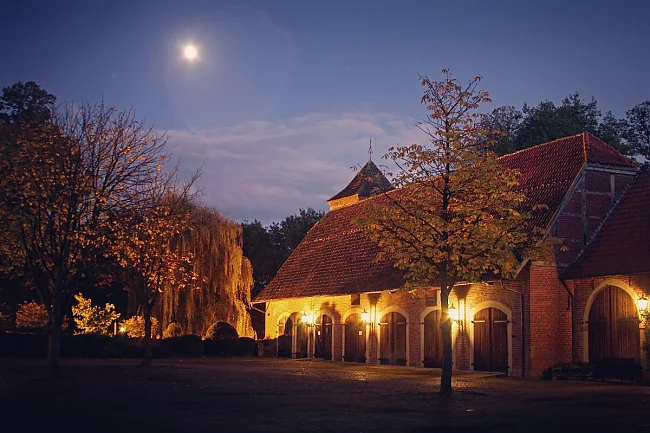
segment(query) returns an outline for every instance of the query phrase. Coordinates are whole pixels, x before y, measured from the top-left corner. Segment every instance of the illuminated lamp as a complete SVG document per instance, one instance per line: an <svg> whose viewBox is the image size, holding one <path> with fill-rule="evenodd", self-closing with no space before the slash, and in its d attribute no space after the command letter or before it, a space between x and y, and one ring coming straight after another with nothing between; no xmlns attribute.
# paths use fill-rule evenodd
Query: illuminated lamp
<svg viewBox="0 0 650 433"><path fill-rule="evenodd" d="M364 308L363 313L362 311L361 316L362 322L369 322L370 316L370 315Z"/></svg>
<svg viewBox="0 0 650 433"><path fill-rule="evenodd" d="M301 321L304 323L309 323L309 315L308 317L307 313L303 313L302 318L301 316Z"/></svg>
<svg viewBox="0 0 650 433"><path fill-rule="evenodd" d="M121 334L122 333L125 333L126 331L126 327L122 326L121 326L119 330Z"/></svg>
<svg viewBox="0 0 650 433"><path fill-rule="evenodd" d="M448 313L451 320L456 322L459 318L458 310L452 303L451 307L448 308Z"/></svg>
<svg viewBox="0 0 650 433"><path fill-rule="evenodd" d="M643 294L637 301L638 308L640 312L644 312L647 310L648 306L648 300Z"/></svg>

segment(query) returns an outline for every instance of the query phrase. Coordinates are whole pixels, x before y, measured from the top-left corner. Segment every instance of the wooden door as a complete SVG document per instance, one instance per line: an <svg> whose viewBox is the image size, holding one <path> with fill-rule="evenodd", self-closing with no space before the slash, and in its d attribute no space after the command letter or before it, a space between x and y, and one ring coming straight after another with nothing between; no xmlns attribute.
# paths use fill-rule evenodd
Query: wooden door
<svg viewBox="0 0 650 433"><path fill-rule="evenodd" d="M309 333L309 328L306 323L299 322L296 328L296 333L295 337L296 341L295 356L297 358L308 358L308 342L309 338L308 331Z"/></svg>
<svg viewBox="0 0 650 433"><path fill-rule="evenodd" d="M486 308L476 313L473 320L474 328L474 370L479 371L498 371L507 372L509 367L508 364L508 340L507 333L508 319L505 313L498 309L494 308Z"/></svg>
<svg viewBox="0 0 650 433"><path fill-rule="evenodd" d="M357 314L352 314L346 319L345 326L345 346L344 361L349 362L355 362L366 363L366 336L365 325L362 321L361 315Z"/></svg>
<svg viewBox="0 0 650 433"><path fill-rule="evenodd" d="M427 368L442 368L442 334L440 326L441 310L434 310L425 316L423 326L424 336L423 359L423 366Z"/></svg>
<svg viewBox="0 0 650 433"><path fill-rule="evenodd" d="M406 328L407 324L405 316L397 312L393 312L383 316L380 321L380 363L392 365L406 365Z"/></svg>
<svg viewBox="0 0 650 433"><path fill-rule="evenodd" d="M287 317L286 321L281 321L279 325L278 334L278 357L291 358L292 354L292 347L293 323L291 319Z"/></svg>
<svg viewBox="0 0 650 433"><path fill-rule="evenodd" d="M633 298L622 289L615 286L607 286L596 295L590 309L588 324L589 362L598 362L605 358L632 358L640 362L640 336L638 312Z"/></svg>
<svg viewBox="0 0 650 433"><path fill-rule="evenodd" d="M315 344L315 352L314 356L317 358L321 358L327 360L332 360L332 321L330 317L326 315L322 315L317 318L315 326L316 341Z"/></svg>

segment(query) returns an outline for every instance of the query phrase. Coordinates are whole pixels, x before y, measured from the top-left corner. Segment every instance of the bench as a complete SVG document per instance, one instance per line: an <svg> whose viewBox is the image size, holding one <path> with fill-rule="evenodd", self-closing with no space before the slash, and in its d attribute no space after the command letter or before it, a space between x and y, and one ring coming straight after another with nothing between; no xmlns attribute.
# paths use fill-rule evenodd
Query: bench
<svg viewBox="0 0 650 433"><path fill-rule="evenodd" d="M618 379L622 382L628 380L631 382L642 382L642 366L633 358L605 358L594 364L593 373L593 379L601 379L604 381L607 379Z"/></svg>

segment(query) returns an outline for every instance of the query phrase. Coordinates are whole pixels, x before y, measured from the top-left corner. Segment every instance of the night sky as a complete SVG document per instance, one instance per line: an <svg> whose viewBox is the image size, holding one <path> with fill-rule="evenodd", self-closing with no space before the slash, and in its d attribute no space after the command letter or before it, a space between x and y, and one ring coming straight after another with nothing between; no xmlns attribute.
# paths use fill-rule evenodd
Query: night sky
<svg viewBox="0 0 650 433"><path fill-rule="evenodd" d="M0 87L32 79L59 98L59 102L103 101L121 108L134 107L140 117L169 134L169 148L187 172L203 163L203 201L237 220L257 218L267 223L309 206L325 210L325 201L344 187L354 174L349 167L367 160L368 139L372 136L376 156L393 144L422 141L422 134L412 126L425 115L417 73L427 74L434 80L442 68L450 68L461 80L482 74L483 88L491 93L493 106L534 104L545 98L557 102L573 91L598 100L601 111L611 110L619 117L637 103L650 98L650 2L644 0L618 1L425 1L299 0L174 2L154 1L4 1L0 13ZM192 63L183 58L183 47L190 42L197 46L200 58Z"/></svg>

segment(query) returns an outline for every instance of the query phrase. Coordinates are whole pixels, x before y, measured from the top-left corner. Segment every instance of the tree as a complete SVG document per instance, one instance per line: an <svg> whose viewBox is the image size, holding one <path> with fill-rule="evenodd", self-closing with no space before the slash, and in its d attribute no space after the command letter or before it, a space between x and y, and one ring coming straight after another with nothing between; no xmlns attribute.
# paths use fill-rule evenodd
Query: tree
<svg viewBox="0 0 650 433"><path fill-rule="evenodd" d="M646 159L646 162L650 162L650 99L634 106L632 109L626 112L626 117L622 122L622 134L633 155L639 155Z"/></svg>
<svg viewBox="0 0 650 433"><path fill-rule="evenodd" d="M607 111L605 115L603 116L597 129L596 134L603 141L615 148L625 155L631 155L632 149L623 141L621 136L622 130L622 122L616 118L611 111Z"/></svg>
<svg viewBox="0 0 650 433"><path fill-rule="evenodd" d="M513 106L502 106L496 108L489 114L485 118L483 128L488 131L489 136L485 137L485 141L494 143L489 149L498 155L502 155L514 152L516 150L513 141L519 132L523 118L523 114Z"/></svg>
<svg viewBox="0 0 650 433"><path fill-rule="evenodd" d="M118 210L128 207L133 208L140 206L138 193L149 189L155 176L168 158L162 151L167 139L137 119L133 111L121 111L102 105L83 104L52 113L52 120L43 123L25 125L29 133L19 134L13 164L8 169L4 181L1 207L5 213L3 232L16 234L18 241L14 244L15 252L9 256L17 263L24 264L42 303L48 311L51 323L48 350L48 364L52 373L56 374L59 364L61 326L64 314L84 277L83 269L104 249L107 242L118 230L122 222L118 217Z"/></svg>
<svg viewBox="0 0 650 433"><path fill-rule="evenodd" d="M50 121L54 108L56 97L43 89L36 83L32 81L25 82L27 83L19 82L14 84L10 87L4 87L2 95L0 98L0 124L6 124L41 123Z"/></svg>
<svg viewBox="0 0 650 433"><path fill-rule="evenodd" d="M16 313L16 327L27 329L32 331L43 332L47 331L50 321L47 310L44 306L33 301L29 302L26 302L20 305Z"/></svg>
<svg viewBox="0 0 650 433"><path fill-rule="evenodd" d="M393 179L397 190L381 194L378 199L365 201L365 211L358 221L365 234L377 243L380 249L379 259L389 257L397 268L404 270L408 286L441 286L443 364L441 382L441 393L451 393L452 357L451 324L448 315L448 300L451 289L460 281L477 281L489 274L505 278L513 276L523 257L530 257L537 254L543 230L530 226L531 212L522 209L525 197L518 189L517 171L503 169L494 153L483 149L485 137L493 132L482 129L486 118L476 111L482 103L490 101L488 93L478 89L480 76L463 86L446 70L442 70L443 79L437 82L421 76L421 83L425 90L422 100L430 114L419 126L426 135L429 143L391 147L385 157L393 161L399 168Z"/></svg>
<svg viewBox="0 0 650 433"><path fill-rule="evenodd" d="M152 311L158 299L167 285L181 290L196 282L196 276L192 267L193 256L181 250L179 246L183 232L189 225L191 218L191 206L196 194L192 189L198 173L185 183L180 185L176 170L168 172L161 168L155 182L139 192L136 206L126 207L120 210L120 231L110 243L112 253L124 270L124 279L126 287L135 297L142 312L144 323L144 338L145 348L142 365L147 366L151 365L152 351L151 345L152 329Z"/></svg>
<svg viewBox="0 0 650 433"><path fill-rule="evenodd" d="M104 310L98 306L94 306L91 299L84 298L80 292L74 297L78 304L72 306L72 311L73 317L77 330L74 334L86 334L109 335L110 326L119 319L120 314L116 312L113 304L106 303Z"/></svg>

